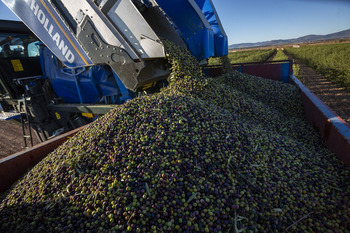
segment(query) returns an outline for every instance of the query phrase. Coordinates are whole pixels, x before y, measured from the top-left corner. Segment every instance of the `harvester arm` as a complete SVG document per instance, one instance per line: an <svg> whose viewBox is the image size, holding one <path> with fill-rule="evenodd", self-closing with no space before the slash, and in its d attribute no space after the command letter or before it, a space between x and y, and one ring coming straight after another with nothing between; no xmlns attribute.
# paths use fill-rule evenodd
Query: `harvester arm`
<svg viewBox="0 0 350 233"><path fill-rule="evenodd" d="M71 68L101 64L108 64L114 71L128 89L135 90L145 84L167 77L169 73L169 68L165 58L164 46L159 37L171 40L180 45L188 47L192 54L199 60L204 60L212 56L224 55L225 51L221 53L216 52L218 46L214 43L217 32L208 21L205 14L209 15L208 10L216 15L211 0L133 0L26 0L20 1L2 0L37 36L65 65ZM223 31L220 35L226 37Z"/></svg>

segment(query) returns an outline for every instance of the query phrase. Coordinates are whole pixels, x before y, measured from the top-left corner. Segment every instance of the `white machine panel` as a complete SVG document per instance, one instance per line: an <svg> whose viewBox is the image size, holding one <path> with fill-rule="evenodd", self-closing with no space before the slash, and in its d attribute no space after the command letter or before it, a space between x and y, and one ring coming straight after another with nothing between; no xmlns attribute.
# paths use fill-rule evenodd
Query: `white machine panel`
<svg viewBox="0 0 350 233"><path fill-rule="evenodd" d="M165 57L164 49L158 37L134 5L130 0L118 0L107 14L111 21L120 29L127 39L132 45L141 55L141 57L145 59L150 58L160 58Z"/></svg>

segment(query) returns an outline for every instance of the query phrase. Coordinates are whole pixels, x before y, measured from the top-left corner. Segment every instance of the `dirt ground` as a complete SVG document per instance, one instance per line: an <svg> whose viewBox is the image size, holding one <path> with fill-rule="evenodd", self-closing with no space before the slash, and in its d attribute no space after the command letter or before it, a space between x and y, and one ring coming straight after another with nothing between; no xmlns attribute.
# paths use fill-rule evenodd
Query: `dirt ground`
<svg viewBox="0 0 350 233"><path fill-rule="evenodd" d="M25 149L25 146L23 136L21 123L15 120L11 120L7 121L0 121L0 158L2 158L7 156ZM33 141L34 145L39 143L39 142L35 135L33 135ZM30 141L31 140L27 139L28 145L30 145Z"/></svg>
<svg viewBox="0 0 350 233"><path fill-rule="evenodd" d="M300 69L300 74L298 78L310 91L316 95L328 106L347 123L350 124L350 94L345 89L334 84L321 75L317 73L311 68L294 59L295 64L299 65Z"/></svg>

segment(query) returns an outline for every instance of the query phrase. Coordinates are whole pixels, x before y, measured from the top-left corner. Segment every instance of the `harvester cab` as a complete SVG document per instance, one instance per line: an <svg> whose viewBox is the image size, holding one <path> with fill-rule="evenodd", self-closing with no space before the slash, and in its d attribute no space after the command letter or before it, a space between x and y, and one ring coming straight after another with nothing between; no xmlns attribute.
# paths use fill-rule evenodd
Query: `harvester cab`
<svg viewBox="0 0 350 233"><path fill-rule="evenodd" d="M10 106L21 112L18 102L24 98L32 125L42 142L59 130L67 131L87 123L95 116L107 112L117 104L121 104L135 96L137 92L144 88L158 84L167 78L170 73L162 40L166 39L186 48L203 64L211 57L222 56L228 53L227 38L211 0L74 0L26 0L22 1L2 0L23 22L31 32L23 28L17 32L10 29L18 27L19 23L2 31L3 35L0 39L1 53L1 101L3 105Z"/></svg>

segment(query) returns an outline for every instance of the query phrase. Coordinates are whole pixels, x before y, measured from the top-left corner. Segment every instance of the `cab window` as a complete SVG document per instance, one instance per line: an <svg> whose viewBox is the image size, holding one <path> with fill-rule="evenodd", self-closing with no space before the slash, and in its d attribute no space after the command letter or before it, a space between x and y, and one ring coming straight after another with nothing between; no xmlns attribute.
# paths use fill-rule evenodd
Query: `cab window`
<svg viewBox="0 0 350 233"><path fill-rule="evenodd" d="M13 35L4 33L0 33L0 58L12 58L31 57L35 57L39 56L39 41L31 36L27 35Z"/></svg>

